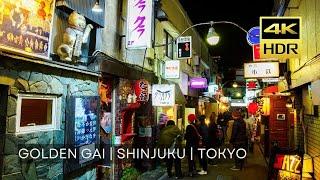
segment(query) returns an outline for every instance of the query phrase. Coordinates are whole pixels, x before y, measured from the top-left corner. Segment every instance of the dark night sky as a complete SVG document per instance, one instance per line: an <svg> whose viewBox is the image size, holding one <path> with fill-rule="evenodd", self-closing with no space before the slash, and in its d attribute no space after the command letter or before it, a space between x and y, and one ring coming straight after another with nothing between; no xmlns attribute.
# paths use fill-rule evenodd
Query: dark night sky
<svg viewBox="0 0 320 180"><path fill-rule="evenodd" d="M184 7L193 23L197 23L211 21L231 21L236 23L248 31L252 27L259 26L259 16L271 16L273 5L273 0L196 0L180 0L180 2ZM246 40L246 34L238 28L228 24L218 24L213 26L220 37L220 41L218 45L209 48L212 56L222 56L221 64L224 66L224 70L234 67L241 67L245 61L252 60L252 48L248 44ZM199 26L198 30L202 37L205 37L209 28L208 26Z"/></svg>

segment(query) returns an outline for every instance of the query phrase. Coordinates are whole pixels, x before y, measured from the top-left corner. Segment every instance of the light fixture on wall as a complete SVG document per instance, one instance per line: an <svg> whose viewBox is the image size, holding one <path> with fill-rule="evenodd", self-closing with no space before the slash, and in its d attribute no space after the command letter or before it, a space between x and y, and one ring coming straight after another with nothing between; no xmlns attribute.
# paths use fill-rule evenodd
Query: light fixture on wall
<svg viewBox="0 0 320 180"><path fill-rule="evenodd" d="M98 13L103 12L103 10L100 5L99 0L96 0L96 1L92 9L93 12L97 12Z"/></svg>
<svg viewBox="0 0 320 180"><path fill-rule="evenodd" d="M287 109L288 108L292 108L293 107L293 103L291 99L292 98L288 98L286 104Z"/></svg>

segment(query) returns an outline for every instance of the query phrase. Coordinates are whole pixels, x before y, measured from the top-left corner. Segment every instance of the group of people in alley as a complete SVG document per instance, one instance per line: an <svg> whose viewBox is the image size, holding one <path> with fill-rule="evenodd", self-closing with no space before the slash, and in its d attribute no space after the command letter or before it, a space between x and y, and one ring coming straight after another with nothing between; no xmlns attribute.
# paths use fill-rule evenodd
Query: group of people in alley
<svg viewBox="0 0 320 180"><path fill-rule="evenodd" d="M188 124L184 133L179 129L173 120L169 120L165 114L161 114L160 121L160 132L157 144L158 148L185 148L188 165L188 176L193 177L199 175L206 175L208 172L208 165L217 166L219 165L219 158L209 158L200 154L198 149L217 149L224 147L228 144L232 144L232 149L237 149L241 148L247 150L248 148L248 139L250 139L248 132L248 123L245 122L241 113L238 109L231 113L231 118L219 113L218 118L214 112L210 116L208 125L206 122L206 116L202 115L198 117L194 114L188 114ZM168 177L176 177L176 179L181 179L184 175L181 169L181 159L168 156L165 160ZM239 158L234 156L235 163L231 170L238 171L242 169L244 164L244 158ZM172 173L172 168L174 164L174 173ZM228 121L234 122L232 124Z"/></svg>

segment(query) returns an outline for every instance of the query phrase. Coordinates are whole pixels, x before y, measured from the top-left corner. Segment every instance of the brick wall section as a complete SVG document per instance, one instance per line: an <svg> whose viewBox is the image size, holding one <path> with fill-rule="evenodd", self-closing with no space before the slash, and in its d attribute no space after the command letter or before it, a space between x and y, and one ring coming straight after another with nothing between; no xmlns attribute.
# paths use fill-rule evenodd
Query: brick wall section
<svg viewBox="0 0 320 180"><path fill-rule="evenodd" d="M320 179L320 112L318 117L306 115L304 117L307 127L307 152L311 157L315 157L313 158L314 170L314 175L315 179Z"/></svg>

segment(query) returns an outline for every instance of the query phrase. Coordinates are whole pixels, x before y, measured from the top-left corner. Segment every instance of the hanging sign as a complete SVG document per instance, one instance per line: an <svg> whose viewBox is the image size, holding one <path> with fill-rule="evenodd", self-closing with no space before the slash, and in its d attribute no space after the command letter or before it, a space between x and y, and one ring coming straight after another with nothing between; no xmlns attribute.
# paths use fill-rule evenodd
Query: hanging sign
<svg viewBox="0 0 320 180"><path fill-rule="evenodd" d="M191 78L190 81L190 87L192 88L199 89L206 88L208 87L207 83L207 79L205 78L199 77L195 77L197 78Z"/></svg>
<svg viewBox="0 0 320 180"><path fill-rule="evenodd" d="M244 63L244 77L247 78L262 78L275 77L279 77L279 62L261 62L257 63Z"/></svg>
<svg viewBox="0 0 320 180"><path fill-rule="evenodd" d="M167 60L169 61L165 61L165 78L168 79L179 79L180 77L180 61L176 60Z"/></svg>
<svg viewBox="0 0 320 180"><path fill-rule="evenodd" d="M129 49L140 49L151 48L151 35L152 23L153 1L144 1L128 0L127 15L127 24L126 43L126 47Z"/></svg>
<svg viewBox="0 0 320 180"><path fill-rule="evenodd" d="M155 106L174 106L175 104L175 85L173 84L156 84L152 86L152 105Z"/></svg>
<svg viewBox="0 0 320 180"><path fill-rule="evenodd" d="M149 99L148 88L149 84L148 81L144 80L137 80L135 83L135 84L134 88L137 99L136 97L136 101L141 102L147 102Z"/></svg>
<svg viewBox="0 0 320 180"><path fill-rule="evenodd" d="M256 27L254 27L249 30L247 34L247 38L248 44L252 46L260 43L260 27L258 26Z"/></svg>
<svg viewBox="0 0 320 180"><path fill-rule="evenodd" d="M190 36L186 36L184 37L179 37L177 40L177 50L178 56L177 54L177 59L185 59L192 58L192 37Z"/></svg>

